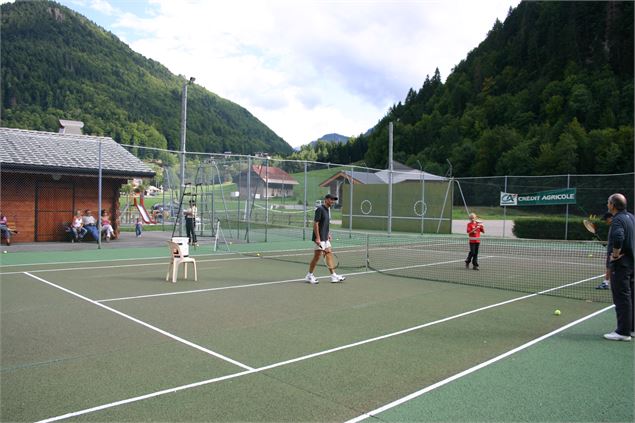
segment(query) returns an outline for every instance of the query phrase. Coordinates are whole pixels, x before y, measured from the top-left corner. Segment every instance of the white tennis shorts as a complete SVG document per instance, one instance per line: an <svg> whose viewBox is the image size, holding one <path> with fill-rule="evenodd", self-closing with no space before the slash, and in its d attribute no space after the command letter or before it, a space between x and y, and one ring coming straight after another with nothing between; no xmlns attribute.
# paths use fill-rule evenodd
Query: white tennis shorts
<svg viewBox="0 0 635 423"><path fill-rule="evenodd" d="M332 246L329 240L325 241L321 241L319 247L316 243L315 246L315 250L325 250L331 248Z"/></svg>

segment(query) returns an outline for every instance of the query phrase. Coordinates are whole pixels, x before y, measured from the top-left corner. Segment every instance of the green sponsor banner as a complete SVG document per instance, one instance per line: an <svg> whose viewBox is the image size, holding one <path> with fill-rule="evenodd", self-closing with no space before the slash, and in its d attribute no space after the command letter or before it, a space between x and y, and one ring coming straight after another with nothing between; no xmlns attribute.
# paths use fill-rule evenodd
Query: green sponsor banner
<svg viewBox="0 0 635 423"><path fill-rule="evenodd" d="M517 194L500 192L500 206L520 206L549 205L576 204L576 188L566 188L568 189L563 189L544 191L531 194Z"/></svg>

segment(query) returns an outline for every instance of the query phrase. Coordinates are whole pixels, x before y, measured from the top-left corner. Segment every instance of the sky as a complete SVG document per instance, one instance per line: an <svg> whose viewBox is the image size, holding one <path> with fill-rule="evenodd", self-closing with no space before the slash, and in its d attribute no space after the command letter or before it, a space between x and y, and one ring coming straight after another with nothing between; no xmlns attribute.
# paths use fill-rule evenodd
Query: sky
<svg viewBox="0 0 635 423"><path fill-rule="evenodd" d="M418 91L428 74L432 76L438 67L444 81L453 68L483 41L497 18L504 21L510 7L517 7L519 0L240 0L56 0L113 33L137 52L164 65L174 74L196 78L196 84L245 108L292 146L298 147L329 133L357 136L375 125L393 105L404 100L410 87Z"/></svg>

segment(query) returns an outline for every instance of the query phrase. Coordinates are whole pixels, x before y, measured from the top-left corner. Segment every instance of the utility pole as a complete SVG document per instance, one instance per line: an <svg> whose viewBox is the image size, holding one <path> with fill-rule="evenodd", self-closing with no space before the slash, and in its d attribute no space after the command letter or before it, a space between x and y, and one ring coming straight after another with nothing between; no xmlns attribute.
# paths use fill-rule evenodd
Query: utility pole
<svg viewBox="0 0 635 423"><path fill-rule="evenodd" d="M187 91L188 85L194 84L195 78L191 77L188 81L184 82L182 88L182 97L181 120L181 127L180 138L181 144L180 153L181 157L180 164L180 197L182 198L185 191L185 171L186 149L186 138L187 116ZM179 236L182 236L182 224L179 227Z"/></svg>

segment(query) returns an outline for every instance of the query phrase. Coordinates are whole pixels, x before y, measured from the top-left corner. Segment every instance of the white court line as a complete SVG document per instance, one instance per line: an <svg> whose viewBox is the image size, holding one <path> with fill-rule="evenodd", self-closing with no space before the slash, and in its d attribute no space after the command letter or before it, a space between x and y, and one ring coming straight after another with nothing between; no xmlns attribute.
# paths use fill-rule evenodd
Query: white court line
<svg viewBox="0 0 635 423"><path fill-rule="evenodd" d="M299 279L293 279L258 283L230 286L192 290L143 295L126 297L113 298L98 300L94 300L99 303L126 300L150 298L165 296L179 295L213 291L217 291L241 288L246 288L294 282L305 281L304 277ZM390 271L404 270L413 268L426 267L444 264L454 263L463 261L463 259L459 260L455 260L403 267L399 267L390 269L374 270L346 273L346 276L352 276ZM324 276L322 277L317 277L317 279L326 279L331 276ZM486 256L482 258L489 258Z"/></svg>
<svg viewBox="0 0 635 423"><path fill-rule="evenodd" d="M128 258L113 259L91 260L70 261L62 262L45 262L22 264L0 265L0 268L11 267L41 266L48 265L72 264L89 263L96 263L141 260L165 260L169 258L169 255L165 256L150 257ZM221 252L211 253L193 254L193 258L212 256L225 256L229 255L232 256L256 253L258 251L249 252L232 251L228 252ZM220 260L227 261L244 259L261 258L259 257L231 257L224 259L217 259ZM282 253L292 251L296 253L299 249L288 250L287 248L283 250L270 250L269 253ZM22 272L13 272L16 273L24 273ZM1 274L7 274L9 273L0 273ZM41 270L37 272L44 271L45 270Z"/></svg>
<svg viewBox="0 0 635 423"><path fill-rule="evenodd" d="M579 319L553 331L506 352L498 356L463 371L443 380L428 386L422 389L376 409L363 414L344 423L354 423L359 422L371 417L377 417L378 414L402 404L440 387L470 374L499 361L505 358L540 342L554 335L600 314L614 307L615 306L611 305L604 308L589 315Z"/></svg>
<svg viewBox="0 0 635 423"><path fill-rule="evenodd" d="M78 267L51 269L31 270L30 273L41 273L65 271L82 270L94 270L103 269L124 268L133 267L156 266L162 265L166 263L137 263L139 264L122 264L105 266ZM221 261L250 260L257 259L260 257L236 257L232 258L215 259L201 260L197 260L197 263L205 263ZM0 275L23 274L25 271L14 271L12 272L0 272ZM169 257L163 257L163 258L167 264Z"/></svg>
<svg viewBox="0 0 635 423"><path fill-rule="evenodd" d="M304 281L304 278L300 279L294 279L248 284L202 289L183 291L152 294L143 295L96 300L95 301L99 303L129 300L149 298L177 295L190 294L213 291L253 287L269 285L286 283Z"/></svg>
<svg viewBox="0 0 635 423"><path fill-rule="evenodd" d="M156 397L167 394L235 378L245 375L257 373L294 363L336 352L377 341L400 335L456 319L483 311L540 295L560 288L553 288L551 289L515 298L487 306L482 307L431 322L372 338L330 349L314 353L250 370L201 381L122 400L93 407L41 420L40 423L57 421L90 413L97 411ZM594 277L574 282L563 286L562 288L573 285L583 283L596 278L603 277L605 275L599 275ZM576 322L583 321L582 319Z"/></svg>
<svg viewBox="0 0 635 423"><path fill-rule="evenodd" d="M247 370L253 370L253 368L230 358L184 339L149 324L124 313L95 301L75 292L38 277L27 272L24 272L24 274L39 281L77 297L83 300L91 303L148 328L170 338L196 349Z"/></svg>

